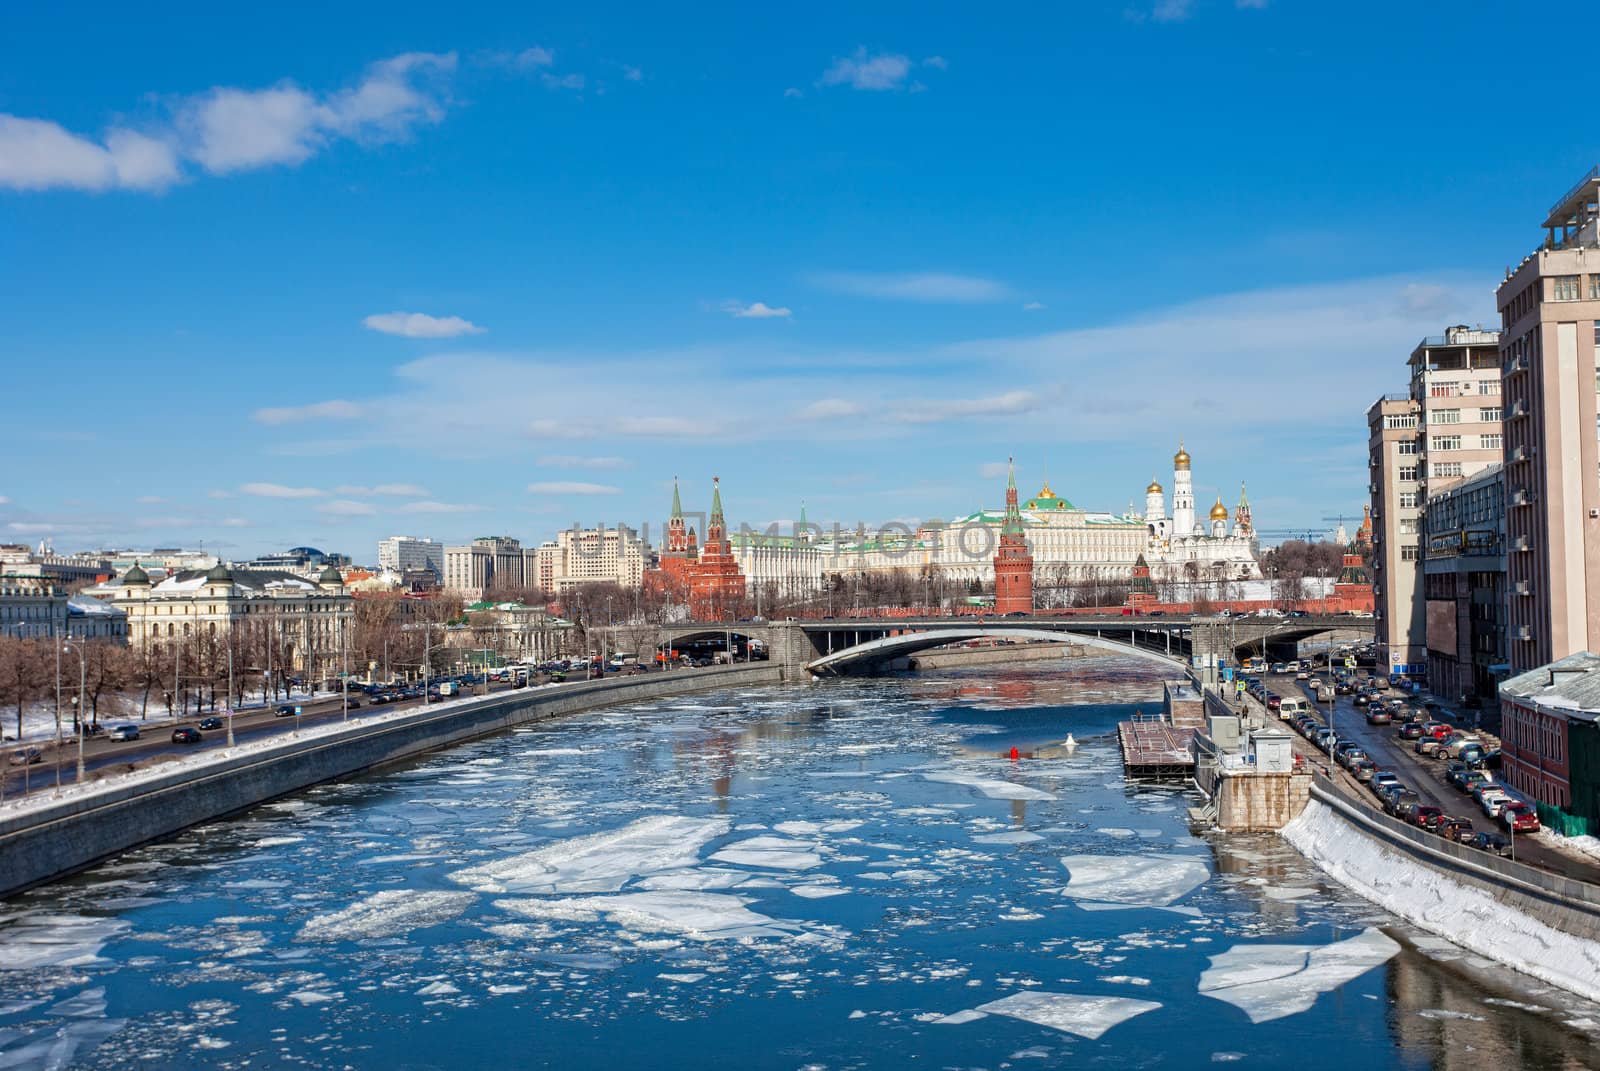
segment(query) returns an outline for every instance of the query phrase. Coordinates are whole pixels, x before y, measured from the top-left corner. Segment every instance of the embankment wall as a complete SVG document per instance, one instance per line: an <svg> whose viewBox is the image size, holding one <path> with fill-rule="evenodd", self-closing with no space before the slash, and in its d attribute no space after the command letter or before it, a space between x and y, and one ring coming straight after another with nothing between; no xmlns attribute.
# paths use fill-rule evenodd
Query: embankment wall
<svg viewBox="0 0 1600 1071"><path fill-rule="evenodd" d="M594 709L707 690L779 682L782 667L757 663L684 672L577 683L552 688L504 693L406 712L409 716L349 724L331 732L316 733L240 748L208 760L199 756L170 768L86 786L55 799L41 798L0 817L0 896L8 895L82 869L128 849L326 781L516 727Z"/></svg>

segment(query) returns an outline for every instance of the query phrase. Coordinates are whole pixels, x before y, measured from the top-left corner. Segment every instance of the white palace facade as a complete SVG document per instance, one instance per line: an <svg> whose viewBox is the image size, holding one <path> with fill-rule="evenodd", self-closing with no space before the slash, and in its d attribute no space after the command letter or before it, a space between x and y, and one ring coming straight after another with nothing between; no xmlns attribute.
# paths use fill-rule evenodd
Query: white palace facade
<svg viewBox="0 0 1600 1071"><path fill-rule="evenodd" d="M1202 521L1196 516L1190 456L1182 445L1174 457L1173 492L1170 512L1163 487L1153 480L1145 490L1145 512L1104 513L1083 509L1055 494L1047 484L1021 507L1027 540L1039 579L1055 583L1126 582L1142 554L1156 582L1260 580L1257 539L1244 489L1233 512L1218 499ZM917 528L891 525L873 535L862 531L824 531L801 520L792 536L748 531L732 537L733 553L752 593L760 589L786 597L803 597L820 589L826 576L906 570L919 574L936 574L948 583L992 585L994 556L1005 511L985 508L948 522L928 522Z"/></svg>

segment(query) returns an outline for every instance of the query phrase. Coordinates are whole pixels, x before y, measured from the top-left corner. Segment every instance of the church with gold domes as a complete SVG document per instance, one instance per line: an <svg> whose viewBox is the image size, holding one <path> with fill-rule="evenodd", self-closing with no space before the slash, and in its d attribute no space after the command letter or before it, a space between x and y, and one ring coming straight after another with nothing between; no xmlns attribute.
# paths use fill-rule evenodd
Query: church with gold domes
<svg viewBox="0 0 1600 1071"><path fill-rule="evenodd" d="M1169 515L1163 486L1153 479L1146 489L1144 520L1147 541L1145 556L1155 574L1174 580L1225 575L1230 579L1259 579L1261 575L1257 559L1259 548L1244 487L1241 482L1239 503L1232 515L1219 495L1203 523L1197 519L1191 468L1192 458L1181 442L1174 459L1172 507Z"/></svg>

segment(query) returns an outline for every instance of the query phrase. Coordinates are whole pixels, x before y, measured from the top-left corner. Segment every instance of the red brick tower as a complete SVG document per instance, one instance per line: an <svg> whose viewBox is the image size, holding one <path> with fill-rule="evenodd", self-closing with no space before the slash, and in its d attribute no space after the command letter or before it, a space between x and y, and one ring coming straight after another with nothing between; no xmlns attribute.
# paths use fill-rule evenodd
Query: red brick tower
<svg viewBox="0 0 1600 1071"><path fill-rule="evenodd" d="M1126 605L1137 609L1147 608L1157 602L1157 593L1146 558L1141 552L1137 558L1132 572Z"/></svg>
<svg viewBox="0 0 1600 1071"><path fill-rule="evenodd" d="M1372 528L1370 506L1366 506L1365 516L1353 542L1346 547L1341 570L1334 588L1335 608L1342 611L1369 611L1374 608L1375 598L1366 565L1366 559L1370 553Z"/></svg>
<svg viewBox="0 0 1600 1071"><path fill-rule="evenodd" d="M1033 591L1033 560L1026 541L1024 526L1019 507L1013 464L1008 477L1005 517L994 562L995 582L995 613L1002 615L1018 612L1032 613L1034 608Z"/></svg>
<svg viewBox="0 0 1600 1071"><path fill-rule="evenodd" d="M745 594L745 581L726 534L726 526L720 494L720 480L714 476L714 492L705 542L699 551L697 563L690 570L690 609L692 617L700 621L720 620L736 612Z"/></svg>
<svg viewBox="0 0 1600 1071"><path fill-rule="evenodd" d="M671 517L667 523L664 542L658 566L646 576L645 583L653 589L665 592L671 599L681 602L688 600L691 586L691 573L696 563L698 551L696 533L687 524L683 511L677 481L675 477Z"/></svg>

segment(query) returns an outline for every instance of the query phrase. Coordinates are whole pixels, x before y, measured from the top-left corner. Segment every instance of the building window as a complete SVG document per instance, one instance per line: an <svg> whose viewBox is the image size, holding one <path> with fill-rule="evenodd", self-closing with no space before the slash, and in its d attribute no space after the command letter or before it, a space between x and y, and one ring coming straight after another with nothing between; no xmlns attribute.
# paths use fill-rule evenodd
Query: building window
<svg viewBox="0 0 1600 1071"><path fill-rule="evenodd" d="M1419 453L1418 449L1419 445L1418 440L1407 440L1396 443L1396 454L1403 456L1413 456ZM1597 376L1600 376L1600 369L1597 369Z"/></svg>
<svg viewBox="0 0 1600 1071"><path fill-rule="evenodd" d="M1461 446L1461 438L1458 434L1448 436L1435 436L1430 439L1430 451L1438 451L1459 450Z"/></svg>
<svg viewBox="0 0 1600 1071"><path fill-rule="evenodd" d="M1419 560L1419 546L1407 544L1400 547L1400 560L1405 561L1414 561Z"/></svg>
<svg viewBox="0 0 1600 1071"><path fill-rule="evenodd" d="M1479 416L1481 421L1488 422L1499 422L1502 418L1502 409L1499 407L1487 407L1479 409Z"/></svg>
<svg viewBox="0 0 1600 1071"><path fill-rule="evenodd" d="M1402 430L1415 429L1417 425L1417 417L1413 415L1387 415L1384 419L1384 428L1390 430Z"/></svg>
<svg viewBox="0 0 1600 1071"><path fill-rule="evenodd" d="M1417 493L1414 491L1399 492L1398 501L1399 508L1416 508L1417 504Z"/></svg>
<svg viewBox="0 0 1600 1071"><path fill-rule="evenodd" d="M1501 382L1497 379L1491 380L1481 380L1478 384L1478 393L1481 395L1499 395L1501 392Z"/></svg>
<svg viewBox="0 0 1600 1071"><path fill-rule="evenodd" d="M1556 276L1551 278L1552 286L1551 301L1574 301L1579 300L1579 288L1580 276L1574 275Z"/></svg>
<svg viewBox="0 0 1600 1071"><path fill-rule="evenodd" d="M1403 466L1398 469L1398 479L1403 482L1415 482L1418 478L1418 467L1414 465L1409 466Z"/></svg>
<svg viewBox="0 0 1600 1071"><path fill-rule="evenodd" d="M1430 474L1436 477L1458 477L1462 475L1462 466L1460 462L1436 462L1430 465Z"/></svg>
<svg viewBox="0 0 1600 1071"><path fill-rule="evenodd" d="M1453 397L1459 395L1459 384L1454 381L1434 381L1430 386L1429 393L1431 397Z"/></svg>
<svg viewBox="0 0 1600 1071"><path fill-rule="evenodd" d="M1430 411L1429 416L1430 424L1452 424L1460 422L1460 409L1435 409Z"/></svg>
<svg viewBox="0 0 1600 1071"><path fill-rule="evenodd" d="M1501 434L1485 434L1480 437L1480 448L1488 450L1501 450L1503 440Z"/></svg>

